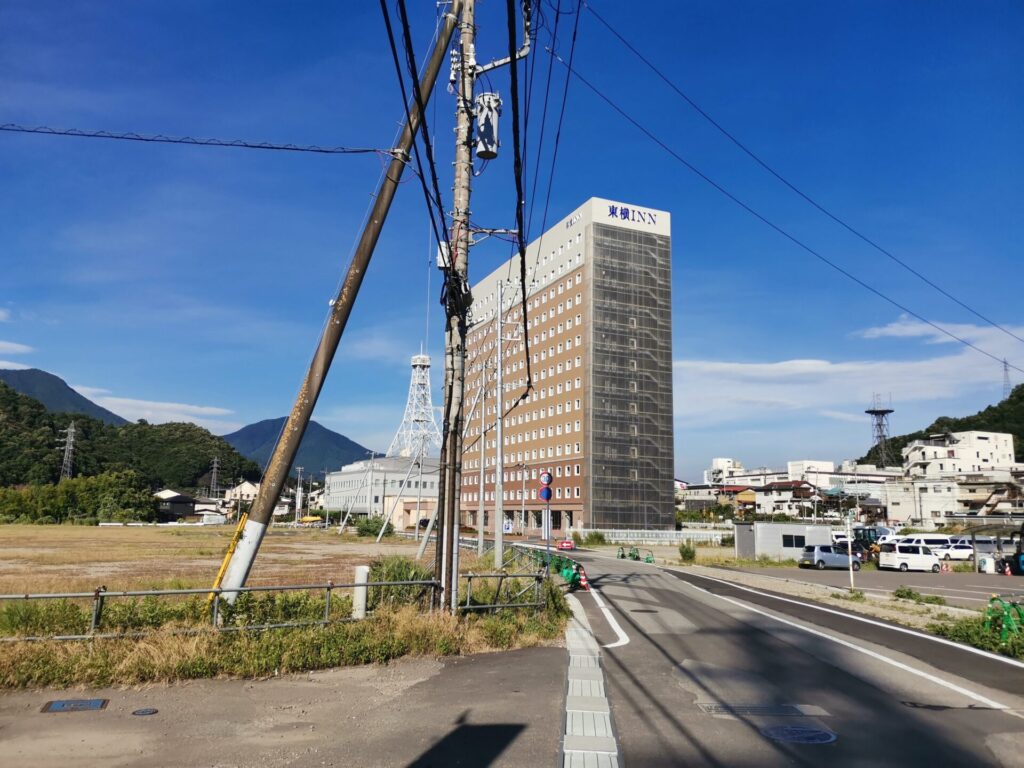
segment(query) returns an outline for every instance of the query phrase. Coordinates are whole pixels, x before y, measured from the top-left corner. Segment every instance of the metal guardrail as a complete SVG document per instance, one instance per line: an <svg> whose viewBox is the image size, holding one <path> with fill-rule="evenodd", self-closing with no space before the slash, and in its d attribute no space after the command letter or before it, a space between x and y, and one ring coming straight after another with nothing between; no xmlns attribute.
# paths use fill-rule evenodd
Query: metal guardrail
<svg viewBox="0 0 1024 768"><path fill-rule="evenodd" d="M541 599L540 589L546 574L542 572L510 573L501 572L499 573L480 574L468 573L462 577L468 582L465 591L465 602L459 604L459 610L463 612L494 610L509 608L541 607L545 604ZM472 600L473 586L474 580L497 579L497 585L492 603L473 605ZM522 579L531 581L526 586L511 594L506 593L509 598L505 601L501 600L503 586L510 585L520 586L518 580ZM529 602L515 602L532 590L534 599Z"/></svg>
<svg viewBox="0 0 1024 768"><path fill-rule="evenodd" d="M436 580L409 580L405 581L391 581L313 584L256 586L225 589L221 588L113 591L100 587L91 592L0 594L0 602L43 600L93 600L89 631L83 634L34 636L0 636L0 642L134 638L146 636L158 630L110 633L99 633L104 606L108 599L122 598L212 595L210 628L199 627L177 628L170 630L170 634L193 634L209 631L221 632L319 626L353 619L330 619L332 593L337 589L358 588L383 588L420 585L434 593L440 586ZM323 590L325 604L323 618L288 622L223 626L221 622L221 596L226 593L289 592Z"/></svg>
<svg viewBox="0 0 1024 768"><path fill-rule="evenodd" d="M591 529L581 532L583 536L591 532L601 533L609 543L636 544L654 545L659 544L678 544L684 541L688 541L696 543L711 542L720 544L723 537L733 535L732 529L725 530L721 529L685 528L681 530L641 530L629 529L615 530Z"/></svg>

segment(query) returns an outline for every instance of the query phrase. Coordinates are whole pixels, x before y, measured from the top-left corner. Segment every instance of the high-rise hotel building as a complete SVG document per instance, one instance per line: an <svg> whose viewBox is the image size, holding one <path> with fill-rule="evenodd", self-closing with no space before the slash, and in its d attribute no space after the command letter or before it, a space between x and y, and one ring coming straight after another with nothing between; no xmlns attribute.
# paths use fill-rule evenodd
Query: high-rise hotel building
<svg viewBox="0 0 1024 768"><path fill-rule="evenodd" d="M461 501L462 523L478 526L482 495L486 528L492 529L498 449L503 453L503 508L515 531L538 532L545 503L540 500L538 476L544 469L552 472L552 525L556 532L579 528L620 529L670 529L674 527L672 369L671 352L671 245L669 213L593 197L529 245L526 252L527 293L526 306L528 345L524 339L518 253L472 287L473 301L467 347L464 444ZM503 391L497 395L498 314L504 318L501 331ZM527 348L534 388L518 405L527 385ZM496 418L503 414L502 446L497 445ZM503 307L497 306L500 281Z"/></svg>

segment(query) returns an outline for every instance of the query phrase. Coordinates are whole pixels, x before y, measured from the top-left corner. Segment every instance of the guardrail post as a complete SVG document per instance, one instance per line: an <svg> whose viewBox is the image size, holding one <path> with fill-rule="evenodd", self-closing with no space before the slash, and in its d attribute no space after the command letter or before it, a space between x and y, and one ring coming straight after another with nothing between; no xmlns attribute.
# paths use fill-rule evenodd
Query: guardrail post
<svg viewBox="0 0 1024 768"><path fill-rule="evenodd" d="M471 597L473 577L473 573L468 573L466 577L467 581L466 600L466 607L470 606L471 602Z"/></svg>
<svg viewBox="0 0 1024 768"><path fill-rule="evenodd" d="M106 586L100 586L94 590L94 599L92 616L89 634L93 634L97 629L101 621L104 598L104 594L106 591Z"/></svg>
<svg viewBox="0 0 1024 768"><path fill-rule="evenodd" d="M212 625L215 630L219 629L219 602L221 593L219 589L214 593L213 598L212 610L211 614L212 618Z"/></svg>
<svg viewBox="0 0 1024 768"><path fill-rule="evenodd" d="M354 588L353 595L352 619L363 619L366 617L367 601L367 589L366 584L369 580L369 566L361 565L355 567L355 577L354 581L358 585Z"/></svg>
<svg viewBox="0 0 1024 768"><path fill-rule="evenodd" d="M326 587L325 594L325 604L324 623L326 624L330 622L331 601L332 592L334 585L333 580L329 580Z"/></svg>

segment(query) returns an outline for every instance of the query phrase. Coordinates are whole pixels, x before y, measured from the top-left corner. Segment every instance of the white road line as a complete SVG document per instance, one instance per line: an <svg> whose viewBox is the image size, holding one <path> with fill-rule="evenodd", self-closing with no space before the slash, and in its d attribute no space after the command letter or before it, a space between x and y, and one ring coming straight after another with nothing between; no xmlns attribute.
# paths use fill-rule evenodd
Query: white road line
<svg viewBox="0 0 1024 768"><path fill-rule="evenodd" d="M914 668L879 653L826 633L780 617L743 602L721 595L716 595L701 587L691 584L695 588L700 590L713 597L784 624L828 640L888 664L904 671L928 680L937 685L947 688L990 708L1005 711L1009 714L1017 715L1008 707L934 675Z"/></svg>
<svg viewBox="0 0 1024 768"><path fill-rule="evenodd" d="M1024 662L945 639L906 628L886 623L812 604L775 595L750 588L725 580L701 574L694 573L693 576L709 580L768 598L797 605L898 632L952 647L970 653L1022 669L1024 669ZM683 572L678 569L666 569L678 572Z"/></svg>
<svg viewBox="0 0 1024 768"><path fill-rule="evenodd" d="M629 643L630 639L623 630L609 610L596 588L592 584L590 590L598 607L602 612L605 618L617 636L616 642L604 645L603 648L613 648L623 646Z"/></svg>

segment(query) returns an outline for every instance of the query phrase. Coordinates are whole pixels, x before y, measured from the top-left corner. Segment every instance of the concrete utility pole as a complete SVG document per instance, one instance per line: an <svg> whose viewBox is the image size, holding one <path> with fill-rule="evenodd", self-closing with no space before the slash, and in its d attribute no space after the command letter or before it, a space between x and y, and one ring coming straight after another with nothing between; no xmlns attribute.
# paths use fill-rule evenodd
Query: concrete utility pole
<svg viewBox="0 0 1024 768"><path fill-rule="evenodd" d="M485 531L485 487L486 455L485 448L486 426L486 383L487 368L485 362L481 367L481 386L480 393L483 398L481 402L479 446L479 463L480 467L478 475L478 546L477 551L478 557L482 557L484 553Z"/></svg>
<svg viewBox="0 0 1024 768"><path fill-rule="evenodd" d="M503 417L504 410L503 391L503 330L504 318L503 291L504 281L499 280L497 287L496 342L496 437L495 520L495 536L494 559L495 568L501 570L503 566L504 544L504 490Z"/></svg>
<svg viewBox="0 0 1024 768"><path fill-rule="evenodd" d="M465 347L468 307L471 300L468 289L468 254L470 243L470 201L472 174L473 93L477 71L475 51L475 0L467 0L461 7L459 53L453 58L457 67L455 175L451 229L450 279L447 312L445 356L445 412L444 437L440 475L442 479L443 507L437 544L436 575L442 586L441 603L455 605L458 579L452 570L454 547L458 546L459 513L461 486L463 391L464 387Z"/></svg>
<svg viewBox="0 0 1024 768"><path fill-rule="evenodd" d="M240 537L227 565L221 584L226 589L244 586L270 520L273 508L281 492L327 375L395 194L408 161L416 133L421 123L421 115L416 98L408 106L408 117L386 173L374 197L374 204L338 295L332 300L329 316L310 367L303 381L294 405L271 456L260 488ZM429 100L460 14L464 13L463 0L453 0L440 31L421 83L419 102L426 106ZM227 592L224 597L232 603L238 593Z"/></svg>

